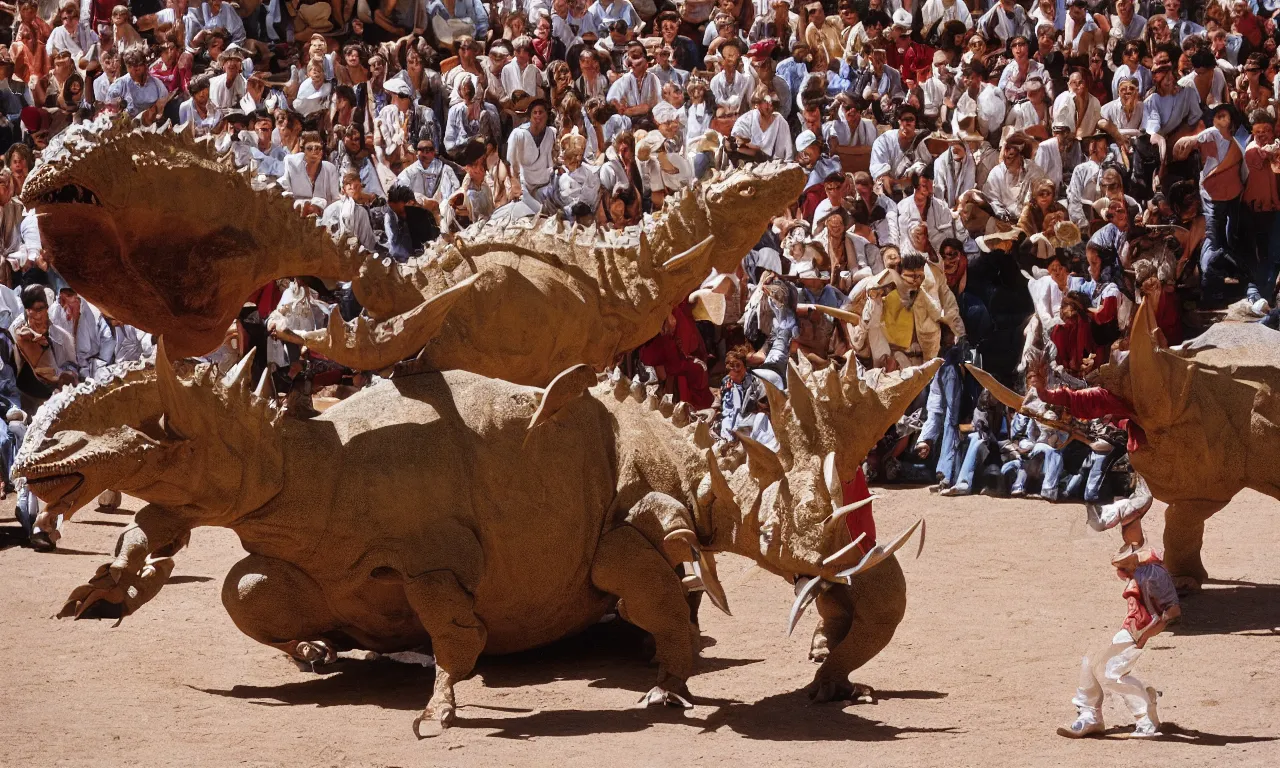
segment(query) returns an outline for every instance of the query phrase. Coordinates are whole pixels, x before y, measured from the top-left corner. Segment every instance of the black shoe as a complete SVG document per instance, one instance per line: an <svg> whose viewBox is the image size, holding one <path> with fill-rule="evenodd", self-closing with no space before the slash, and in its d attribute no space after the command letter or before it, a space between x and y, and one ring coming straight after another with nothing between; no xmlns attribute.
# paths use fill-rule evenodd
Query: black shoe
<svg viewBox="0 0 1280 768"><path fill-rule="evenodd" d="M56 544L45 532L41 531L32 534L29 540L31 546L34 550L44 552L50 552L56 549Z"/></svg>

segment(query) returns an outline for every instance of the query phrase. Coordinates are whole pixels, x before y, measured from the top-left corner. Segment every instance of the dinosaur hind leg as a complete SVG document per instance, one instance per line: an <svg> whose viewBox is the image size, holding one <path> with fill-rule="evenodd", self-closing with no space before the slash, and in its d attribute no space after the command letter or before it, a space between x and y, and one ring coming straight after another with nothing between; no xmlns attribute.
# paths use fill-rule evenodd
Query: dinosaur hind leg
<svg viewBox="0 0 1280 768"><path fill-rule="evenodd" d="M646 704L674 704L689 707L687 681L693 670L694 656L689 604L679 578L661 552L636 529L628 525L611 530L600 539L590 577L597 588L620 598L620 612L623 618L653 635L659 667L658 683L641 701Z"/></svg>
<svg viewBox="0 0 1280 768"><path fill-rule="evenodd" d="M432 570L405 581L405 595L431 639L436 663L436 673L433 693L424 711L413 723L414 733L420 738L439 735L455 718L454 684L471 674L487 640L487 630L474 612L474 598L452 570Z"/></svg>
<svg viewBox="0 0 1280 768"><path fill-rule="evenodd" d="M249 555L234 565L224 580L222 591L223 604L235 624L243 633L257 641L281 650L302 664L312 665L333 660L336 656L332 648L321 639L324 633L335 629L337 624L318 584L299 568L285 561L258 555Z"/></svg>
<svg viewBox="0 0 1280 768"><path fill-rule="evenodd" d="M891 557L855 578L852 586L833 585L816 599L827 641L834 642L807 690L814 701L855 700L872 692L869 688L851 683L848 676L874 657L890 642L906 610L906 585L904 576L895 557ZM843 625L849 628L842 634L837 632Z"/></svg>
<svg viewBox="0 0 1280 768"><path fill-rule="evenodd" d="M1197 589L1207 576L1201 557L1205 523L1208 518L1226 506L1226 502L1197 500L1185 501L1179 500L1171 503L1165 513L1164 545L1165 549L1164 562L1179 589Z"/></svg>

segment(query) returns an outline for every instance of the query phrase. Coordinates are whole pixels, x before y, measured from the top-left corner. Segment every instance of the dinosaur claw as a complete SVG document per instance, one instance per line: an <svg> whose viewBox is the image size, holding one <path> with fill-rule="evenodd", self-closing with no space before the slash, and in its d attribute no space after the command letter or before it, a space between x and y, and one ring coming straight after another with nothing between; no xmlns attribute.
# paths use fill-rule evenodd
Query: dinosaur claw
<svg viewBox="0 0 1280 768"><path fill-rule="evenodd" d="M419 740L440 736L452 723L455 717L455 709L453 705L446 704L433 711L433 706L429 705L423 713L414 719L412 726L415 737Z"/></svg>
<svg viewBox="0 0 1280 768"><path fill-rule="evenodd" d="M665 689L660 686L656 686L640 698L635 708L641 709L653 706L670 706L688 710L695 706L686 698L677 693Z"/></svg>

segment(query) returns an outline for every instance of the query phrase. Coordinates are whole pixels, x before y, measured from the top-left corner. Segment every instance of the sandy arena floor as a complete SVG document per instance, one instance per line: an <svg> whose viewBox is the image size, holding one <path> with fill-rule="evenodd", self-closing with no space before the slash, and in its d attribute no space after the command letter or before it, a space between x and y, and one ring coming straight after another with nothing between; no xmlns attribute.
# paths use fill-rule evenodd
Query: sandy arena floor
<svg viewBox="0 0 1280 768"><path fill-rule="evenodd" d="M70 525L57 555L13 547L13 529L0 528L0 640L10 659L0 672L0 766L540 766L883 765L906 766L1277 766L1280 756L1280 504L1250 492L1210 522L1205 561L1215 580L1186 603L1183 623L1151 644L1137 672L1164 692L1160 715L1178 727L1158 742L1126 741L1127 718L1108 705L1109 738L1071 743L1053 732L1068 717L1081 654L1112 635L1124 612L1119 583L1106 562L1119 537L1089 532L1081 506L975 498L947 501L913 489L889 492L876 515L884 533L893 534L920 512L928 512L928 542L921 560L903 559L909 585L909 611L892 645L854 678L879 689L879 704L811 706L801 691L814 672L805 655L814 621L812 610L790 640L784 634L791 587L735 558L722 558L720 571L736 615L728 618L704 603L703 631L713 639L690 686L699 701L692 713L629 709L653 679L634 633L612 624L545 650L483 661L476 676L458 686L459 724L439 739L415 742L409 724L429 697L432 671L386 661L341 663L323 676L300 672L282 655L239 634L220 605L220 580L242 551L228 530L199 529L162 594L125 622L51 620L66 595L107 559L129 515L85 511ZM1158 541L1163 515L1159 505L1149 525Z"/></svg>

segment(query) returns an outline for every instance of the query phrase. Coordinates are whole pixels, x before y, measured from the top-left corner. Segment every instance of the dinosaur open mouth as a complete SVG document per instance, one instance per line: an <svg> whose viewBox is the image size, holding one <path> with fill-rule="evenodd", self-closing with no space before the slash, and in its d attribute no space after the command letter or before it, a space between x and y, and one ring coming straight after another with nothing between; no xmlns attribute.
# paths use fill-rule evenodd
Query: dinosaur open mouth
<svg viewBox="0 0 1280 768"><path fill-rule="evenodd" d="M76 184L69 184L50 191L38 198L38 204L85 204L101 206L101 200L89 189Z"/></svg>
<svg viewBox="0 0 1280 768"><path fill-rule="evenodd" d="M39 498L51 506L66 498L79 489L85 479L83 474L77 473L61 474L27 479L27 488Z"/></svg>

